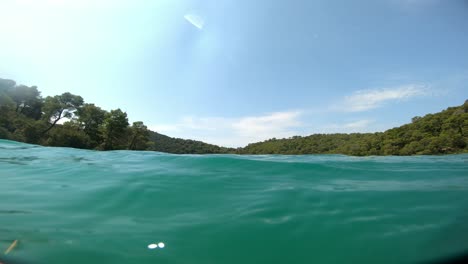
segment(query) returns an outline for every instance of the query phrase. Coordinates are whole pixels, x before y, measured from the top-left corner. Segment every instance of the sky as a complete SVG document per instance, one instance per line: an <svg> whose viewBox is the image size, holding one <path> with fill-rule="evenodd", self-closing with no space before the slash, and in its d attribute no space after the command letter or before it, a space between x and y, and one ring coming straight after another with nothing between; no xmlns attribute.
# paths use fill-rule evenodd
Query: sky
<svg viewBox="0 0 468 264"><path fill-rule="evenodd" d="M127 112L130 122L142 120L150 129L169 136L199 140L224 146L237 147L262 140L320 133L379 132L410 122L412 117L440 111L450 106L461 105L468 97L468 0L369 0L355 1L309 0L199 0L160 0L0 0L0 78L14 79L18 84L36 85L45 97L66 92L81 95L87 103L93 103L107 110L119 108Z"/></svg>

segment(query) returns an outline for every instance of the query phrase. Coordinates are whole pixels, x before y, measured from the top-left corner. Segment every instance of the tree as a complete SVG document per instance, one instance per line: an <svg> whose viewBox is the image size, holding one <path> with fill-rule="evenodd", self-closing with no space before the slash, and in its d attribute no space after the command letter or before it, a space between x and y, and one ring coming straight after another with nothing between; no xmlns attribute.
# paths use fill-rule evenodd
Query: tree
<svg viewBox="0 0 468 264"><path fill-rule="evenodd" d="M28 117L33 119L36 120L40 120L42 117L42 108L44 103L42 99L42 98L39 100L35 100L37 101L30 102L28 106L24 108L22 108L21 113Z"/></svg>
<svg viewBox="0 0 468 264"><path fill-rule="evenodd" d="M40 93L36 86L29 87L24 85L20 85L11 88L7 91L10 98L14 101L15 105L15 111L18 113L24 113L25 109L34 107L38 106L41 99Z"/></svg>
<svg viewBox="0 0 468 264"><path fill-rule="evenodd" d="M30 118L24 118L22 119L22 123L21 125L15 124L17 125L17 129L15 130L14 135L18 138L22 138L22 140L28 143L30 143L37 144L41 142L43 134L40 132L44 129L45 125L43 122L38 121L29 119Z"/></svg>
<svg viewBox="0 0 468 264"><path fill-rule="evenodd" d="M9 97L8 91L13 88L16 84L14 81L6 79L1 79L0 77L0 108L12 106L14 105L14 103L10 96Z"/></svg>
<svg viewBox="0 0 468 264"><path fill-rule="evenodd" d="M57 124L57 122L63 118L70 118L74 117L74 113L82 106L84 102L82 96L74 95L68 92L61 95L53 96L54 97L48 96L45 100L43 109L44 113L44 117L50 124L48 128L42 132L44 134L46 133Z"/></svg>
<svg viewBox="0 0 468 264"><path fill-rule="evenodd" d="M78 148L83 148L81 149L89 148L89 144L90 140L88 136L84 132L84 131L80 129L80 123L73 121L68 121L58 127L50 132L47 139L46 144L50 146L56 146Z"/></svg>
<svg viewBox="0 0 468 264"><path fill-rule="evenodd" d="M112 110L106 114L104 121L101 128L104 141L102 148L105 150L119 149L124 148L124 141L129 123L128 122L127 114L120 109L115 109L117 110Z"/></svg>
<svg viewBox="0 0 468 264"><path fill-rule="evenodd" d="M87 134L90 139L90 146L95 147L102 141L102 137L100 127L103 123L106 115L106 111L98 107L93 104L85 104L80 108L79 108L77 112L78 116L78 121L80 124L83 131Z"/></svg>
<svg viewBox="0 0 468 264"><path fill-rule="evenodd" d="M5 92L0 91L0 108L9 108L14 106L14 104L13 100L9 97L7 93Z"/></svg>
<svg viewBox="0 0 468 264"><path fill-rule="evenodd" d="M12 80L6 79L4 79L0 78L0 92L5 92L12 88L16 86L16 82Z"/></svg>
<svg viewBox="0 0 468 264"><path fill-rule="evenodd" d="M136 122L132 123L134 124L130 127L130 140L129 144L128 149L133 150L146 150L148 146L148 142L149 132L146 126L140 121Z"/></svg>
<svg viewBox="0 0 468 264"><path fill-rule="evenodd" d="M418 116L416 116L411 119L412 123L414 123L420 120L421 120L422 117Z"/></svg>

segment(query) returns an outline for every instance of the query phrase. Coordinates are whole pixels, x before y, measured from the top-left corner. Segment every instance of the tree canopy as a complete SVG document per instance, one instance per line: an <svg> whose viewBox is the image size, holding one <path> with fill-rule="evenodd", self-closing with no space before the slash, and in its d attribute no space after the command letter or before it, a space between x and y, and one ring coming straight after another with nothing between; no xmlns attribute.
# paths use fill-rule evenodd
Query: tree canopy
<svg viewBox="0 0 468 264"><path fill-rule="evenodd" d="M52 96L54 97L49 96L44 100L43 113L43 118L51 123L47 129L42 132L44 133L48 132L52 128L63 118L69 118L75 117L75 112L83 105L84 101L82 97L77 95L74 95L68 92L61 95Z"/></svg>
<svg viewBox="0 0 468 264"><path fill-rule="evenodd" d="M179 154L213 154L234 153L235 149L229 148L220 147L215 145L206 143L199 141L183 139L178 138L174 138L151 131L149 133L150 141L154 143L148 148L155 151Z"/></svg>
<svg viewBox="0 0 468 264"><path fill-rule="evenodd" d="M112 110L108 112L91 103L85 103L81 96L66 92L60 95L50 96L43 98L36 86L29 87L22 85L17 85L13 80L0 79L0 138L8 139L50 146L58 146L106 150L123 149L134 149L145 150L150 144L143 122L135 122L133 127L129 127L127 114L119 109Z"/></svg>

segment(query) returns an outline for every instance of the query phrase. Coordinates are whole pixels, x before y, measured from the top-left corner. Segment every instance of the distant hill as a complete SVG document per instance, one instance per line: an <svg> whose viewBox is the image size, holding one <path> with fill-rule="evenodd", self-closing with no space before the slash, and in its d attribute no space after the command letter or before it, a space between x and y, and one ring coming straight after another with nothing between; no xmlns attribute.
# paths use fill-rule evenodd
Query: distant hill
<svg viewBox="0 0 468 264"><path fill-rule="evenodd" d="M209 154L222 153L245 154L342 154L359 156L374 155L421 155L461 153L468 152L468 99L462 106L450 107L443 111L433 114L428 114L423 117L413 117L411 123L382 132L373 133L329 134L315 134L303 137L297 136L285 139L271 139L261 142L250 144L243 148L225 148L199 141L173 138L151 131L148 139L152 142L150 149L156 151L181 154Z"/></svg>
<svg viewBox="0 0 468 264"><path fill-rule="evenodd" d="M316 134L304 137L297 136L286 139L272 139L257 143L250 144L242 149L237 150L237 154L340 154L364 156L365 155L404 155L427 154L446 154L468 152L468 99L463 105L455 107L450 107L441 112L433 114L428 114L423 117L414 117L411 123L382 132L374 133L328 134Z"/></svg>
<svg viewBox="0 0 468 264"><path fill-rule="evenodd" d="M180 154L218 154L232 152L235 150L230 148L221 147L199 141L182 139L178 138L173 138L156 132L150 131L149 134L149 139L152 143L149 149L155 151L171 153Z"/></svg>

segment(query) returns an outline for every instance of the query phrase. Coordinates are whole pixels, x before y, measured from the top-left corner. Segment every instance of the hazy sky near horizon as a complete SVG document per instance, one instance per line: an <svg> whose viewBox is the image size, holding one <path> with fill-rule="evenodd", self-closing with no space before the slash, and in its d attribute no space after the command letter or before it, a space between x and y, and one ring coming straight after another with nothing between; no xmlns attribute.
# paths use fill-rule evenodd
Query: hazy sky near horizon
<svg viewBox="0 0 468 264"><path fill-rule="evenodd" d="M278 138L318 133L382 131L409 122L413 116L439 111L449 106L460 105L468 98L468 0L381 0L377 1L283 0L150 1L140 0L1 0L0 5L0 78L9 78L26 85L37 85L45 96L70 92L83 96L86 102L96 104L107 110L120 108L128 113L130 121L142 120L153 130L174 137L190 138L227 146L240 146L274 137Z"/></svg>

